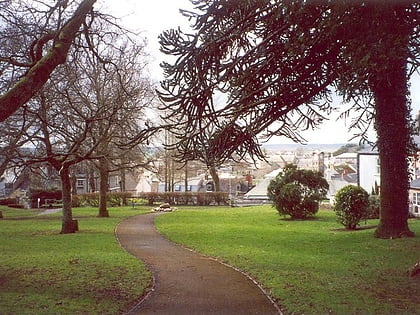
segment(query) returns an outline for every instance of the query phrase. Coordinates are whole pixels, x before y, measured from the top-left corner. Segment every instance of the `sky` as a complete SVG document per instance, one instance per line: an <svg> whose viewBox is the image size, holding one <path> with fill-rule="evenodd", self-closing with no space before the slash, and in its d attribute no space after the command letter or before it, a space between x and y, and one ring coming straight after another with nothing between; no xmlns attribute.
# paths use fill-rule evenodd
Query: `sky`
<svg viewBox="0 0 420 315"><path fill-rule="evenodd" d="M114 16L121 18L122 24L132 30L140 31L142 36L148 40L147 50L151 57L149 70L152 78L157 81L164 79L159 64L166 57L159 50L158 35L166 30L180 26L183 29L187 29L189 24L188 20L179 13L179 9L191 9L192 5L189 0L102 0L97 3ZM338 112L330 115L326 121L319 128L302 132L302 135L308 143L319 144L328 144L347 143L353 137L353 133L348 131L348 126L351 121L337 120ZM412 79L410 88L413 112L414 117L420 110L420 75L416 74ZM286 144L293 143L290 139L283 138L274 138L269 141L270 144L284 143ZM334 104L337 108L347 108L349 105L341 106L339 101ZM375 139L375 134L372 130L370 137L371 141ZM357 139L351 142L357 142Z"/></svg>

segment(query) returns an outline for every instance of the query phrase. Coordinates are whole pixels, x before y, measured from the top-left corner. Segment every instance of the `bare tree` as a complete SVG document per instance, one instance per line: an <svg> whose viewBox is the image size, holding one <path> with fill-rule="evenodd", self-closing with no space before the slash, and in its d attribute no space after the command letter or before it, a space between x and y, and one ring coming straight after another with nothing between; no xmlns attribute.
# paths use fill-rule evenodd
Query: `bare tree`
<svg viewBox="0 0 420 315"><path fill-rule="evenodd" d="M25 158L24 163L29 164L49 163L56 169L60 176L62 184L63 200L63 221L61 233L71 233L78 229L72 217L71 202L71 182L70 175L71 167L85 160L97 160L108 161L106 157L110 154L110 147L112 143L122 145L124 141L133 142L133 135L128 139L124 138L129 130L137 132L136 136L141 133L141 128L145 126L145 119L141 115L141 106L149 105L150 97L150 89L143 91L144 87L136 78L137 72L130 73L122 70L128 70L109 56L106 65L95 56L90 58L83 54L75 52L71 56L71 63L59 67L55 75L40 94L25 107L25 117L29 117L36 122L38 127L32 130L41 130L36 134L30 135L30 140L35 147L35 152ZM129 55L124 45L117 55L120 57ZM121 60L133 62L130 58ZM108 47L107 54L113 48ZM133 130L135 122L137 129ZM130 89L127 82L131 84Z"/></svg>
<svg viewBox="0 0 420 315"><path fill-rule="evenodd" d="M83 25L83 33L89 37L89 28L95 15L92 9L96 0L71 1L39 1L35 0L29 1L19 0L21 1L2 1L0 8L0 31L2 35L0 42L0 122L3 121L32 98L43 86L57 66L64 63L71 46L75 39L82 34L80 30ZM89 16L89 20L85 19Z"/></svg>
<svg viewBox="0 0 420 315"><path fill-rule="evenodd" d="M100 108L106 118L97 121L89 134L89 141L94 142L101 138L100 144L95 148L95 153L99 158L97 166L100 174L100 193L99 216L104 217L109 216L106 203L108 189L108 178L111 171L123 170L134 166L145 166L149 163L147 157L143 156L134 157L129 152L141 154L141 146L150 141L150 136L158 129L153 127L153 123L147 118L147 111L152 111L154 98L154 91L146 72L147 60L144 54L144 46L126 42L116 49L103 51L101 58L113 64L114 71L108 71L98 59L91 59L80 65L80 70L87 76L82 86L77 87L78 93L91 102L95 107Z"/></svg>

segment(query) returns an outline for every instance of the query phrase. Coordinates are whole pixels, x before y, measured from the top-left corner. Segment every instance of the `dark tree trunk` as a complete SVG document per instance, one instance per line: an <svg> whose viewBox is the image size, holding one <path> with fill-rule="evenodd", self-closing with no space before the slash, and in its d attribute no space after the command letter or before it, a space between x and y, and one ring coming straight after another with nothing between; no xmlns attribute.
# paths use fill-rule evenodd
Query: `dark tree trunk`
<svg viewBox="0 0 420 315"><path fill-rule="evenodd" d="M125 192L126 190L126 171L125 169L121 169L120 175L121 177L120 184L120 188L121 192Z"/></svg>
<svg viewBox="0 0 420 315"><path fill-rule="evenodd" d="M220 192L220 180L217 172L216 167L212 166L209 170L214 184L215 192Z"/></svg>
<svg viewBox="0 0 420 315"><path fill-rule="evenodd" d="M409 30L405 30L402 20L394 19L395 14L389 14L384 20L386 29L395 37L395 41L384 39L378 42L378 46L388 54L386 58L379 58L381 63L378 67L382 69L369 81L375 97L376 115L375 120L378 139L378 145L381 169L381 176L380 191L381 199L380 222L374 236L380 238L395 238L415 235L408 229L408 210L409 200L408 195L409 185L408 162L408 148L410 136L408 121L409 115L407 77L408 36Z"/></svg>
<svg viewBox="0 0 420 315"><path fill-rule="evenodd" d="M188 189L188 161L185 162L185 167L184 180L185 192L186 192L190 191Z"/></svg>
<svg viewBox="0 0 420 315"><path fill-rule="evenodd" d="M77 171L73 170L69 173L71 173L71 177L70 175L71 181L71 193L74 195L78 194L77 193L77 181L76 172Z"/></svg>
<svg viewBox="0 0 420 315"><path fill-rule="evenodd" d="M71 193L71 184L69 166L62 166L59 172L62 184L62 200L63 208L62 225L61 234L75 233L78 229L78 225L76 220L73 220L72 214Z"/></svg>
<svg viewBox="0 0 420 315"><path fill-rule="evenodd" d="M99 211L98 216L101 217L109 217L109 213L107 209L107 203L108 183L108 179L109 171L108 162L105 157L99 160L100 185L99 204Z"/></svg>
<svg viewBox="0 0 420 315"><path fill-rule="evenodd" d="M96 191L95 178L95 170L93 166L90 166L89 168L89 172L88 177L89 175L88 184L89 186L88 191L90 192L94 192Z"/></svg>

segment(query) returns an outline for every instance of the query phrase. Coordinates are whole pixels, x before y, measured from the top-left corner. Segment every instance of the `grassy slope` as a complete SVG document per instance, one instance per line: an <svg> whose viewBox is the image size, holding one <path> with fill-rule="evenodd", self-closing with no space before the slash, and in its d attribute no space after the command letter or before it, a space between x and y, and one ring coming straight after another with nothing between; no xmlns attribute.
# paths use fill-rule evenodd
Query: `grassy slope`
<svg viewBox="0 0 420 315"><path fill-rule="evenodd" d="M206 211L188 210L175 212L158 218L157 225L160 231L171 239L199 251L218 258L247 272L255 278L275 297L288 313L318 314L322 313L349 314L420 314L417 297L420 296L420 280L408 279L407 271L420 257L420 220L410 220L410 228L418 234L416 238L389 240L373 239L373 228L354 232L340 231L334 230L340 228L332 212L321 211L314 221L293 221L279 218L277 212L269 206L246 208L222 208ZM374 220L367 224L376 224Z"/></svg>
<svg viewBox="0 0 420 315"><path fill-rule="evenodd" d="M74 216L79 219L80 232L75 234L59 235L61 227L61 213L31 219L26 211L2 208L5 220L0 220L0 314L116 314L127 310L134 305L150 282L150 275L143 264L120 248L114 234L115 225L125 218L145 211L126 208L110 208L111 218L97 218L97 209L74 209ZM9 220L16 216L25 218L21 220Z"/></svg>

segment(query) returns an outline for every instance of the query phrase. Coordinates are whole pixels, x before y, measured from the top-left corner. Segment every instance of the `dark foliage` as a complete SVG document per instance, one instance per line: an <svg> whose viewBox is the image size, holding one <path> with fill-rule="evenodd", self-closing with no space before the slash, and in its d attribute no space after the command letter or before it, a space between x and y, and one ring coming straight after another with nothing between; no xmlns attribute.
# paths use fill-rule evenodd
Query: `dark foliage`
<svg viewBox="0 0 420 315"><path fill-rule="evenodd" d="M317 212L319 208L319 202L325 197L328 190L328 183L323 177L321 173L309 170L298 169L295 165L288 164L276 178L271 181L268 187L268 195L274 206L276 208L280 215L290 215L292 219L305 219L314 216Z"/></svg>
<svg viewBox="0 0 420 315"><path fill-rule="evenodd" d="M13 204L17 201L16 200L15 198L2 198L4 199L0 199L0 205L6 205Z"/></svg>
<svg viewBox="0 0 420 315"><path fill-rule="evenodd" d="M369 196L367 192L361 187L356 186L352 185L347 185L339 190L335 196L334 212L336 213L338 222L344 226L348 229L354 230L362 219L366 217L368 213L369 201Z"/></svg>
<svg viewBox="0 0 420 315"><path fill-rule="evenodd" d="M40 206L44 205L47 199L54 200L62 200L62 191L60 190L41 190L31 189L29 193L30 198L31 202L31 207L36 208L38 205L38 197L40 200Z"/></svg>

